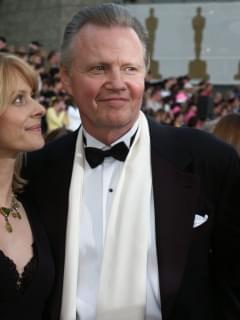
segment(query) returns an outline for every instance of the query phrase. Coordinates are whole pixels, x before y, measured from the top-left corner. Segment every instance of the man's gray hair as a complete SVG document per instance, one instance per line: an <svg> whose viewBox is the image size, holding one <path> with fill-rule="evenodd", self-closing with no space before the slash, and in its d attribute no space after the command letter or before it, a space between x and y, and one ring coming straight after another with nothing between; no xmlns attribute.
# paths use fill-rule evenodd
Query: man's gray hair
<svg viewBox="0 0 240 320"><path fill-rule="evenodd" d="M147 41L147 35L142 25L136 18L132 16L126 8L121 5L112 3L104 3L91 7L84 7L76 14L72 18L65 28L65 30L61 47L61 64L68 69L71 67L72 59L73 40L83 26L87 24L93 24L98 26L109 27L116 26L132 28L138 36L144 48L145 52L145 59L146 67L148 64Z"/></svg>

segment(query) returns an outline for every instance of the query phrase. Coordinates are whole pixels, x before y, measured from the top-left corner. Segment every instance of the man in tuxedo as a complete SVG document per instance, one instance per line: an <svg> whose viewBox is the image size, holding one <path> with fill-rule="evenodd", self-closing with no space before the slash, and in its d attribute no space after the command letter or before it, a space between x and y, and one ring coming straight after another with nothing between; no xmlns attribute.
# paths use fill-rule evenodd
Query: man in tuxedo
<svg viewBox="0 0 240 320"><path fill-rule="evenodd" d="M55 259L56 279L46 319L57 320L89 319L133 320L150 319L175 320L240 319L240 208L238 198L240 183L239 159L233 149L204 132L187 128L177 128L159 125L150 120L140 111L148 62L146 36L140 23L122 6L115 4L102 4L91 8L83 8L75 15L66 27L61 50L61 77L66 90L71 94L79 108L82 122L80 129L48 145L42 151L28 155L26 176L29 181L26 191L27 196L32 197L40 209Z"/></svg>

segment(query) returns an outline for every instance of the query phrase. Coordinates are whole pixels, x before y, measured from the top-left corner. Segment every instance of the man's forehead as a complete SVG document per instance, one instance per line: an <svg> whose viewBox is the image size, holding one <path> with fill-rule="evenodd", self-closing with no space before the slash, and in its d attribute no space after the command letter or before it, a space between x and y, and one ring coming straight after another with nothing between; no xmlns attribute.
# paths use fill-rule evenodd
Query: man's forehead
<svg viewBox="0 0 240 320"><path fill-rule="evenodd" d="M90 43L93 43L94 40L98 42L100 39L103 45L105 40L105 44L116 44L119 37L123 43L127 41L131 43L135 43L140 46L145 50L145 48L141 40L136 32L133 28L125 26L120 26L116 25L110 26L100 25L100 26L92 23L88 23L82 27L76 35L75 39L77 43L81 45L82 41ZM114 37L116 41L113 40Z"/></svg>
<svg viewBox="0 0 240 320"><path fill-rule="evenodd" d="M72 44L72 47L74 51L74 56L79 56L79 50L84 51L84 56L86 59L86 52L94 53L98 56L99 51L106 51L103 49L109 47L109 50L113 50L115 49L123 52L124 44L128 47L128 51L130 55L131 48L135 47L135 58L142 52L144 63L146 66L146 49L144 45L136 32L132 27L117 25L107 26L103 25L99 25L92 23L88 23L83 26L75 36L75 39ZM124 52L126 52L125 48Z"/></svg>
<svg viewBox="0 0 240 320"><path fill-rule="evenodd" d="M83 25L78 32L77 35L81 36L81 34L91 33L92 35L93 36L96 32L101 33L109 33L118 32L120 33L129 32L136 35L139 40L140 41L141 41L135 30L131 27L130 26L114 25L101 25L93 23L87 23Z"/></svg>

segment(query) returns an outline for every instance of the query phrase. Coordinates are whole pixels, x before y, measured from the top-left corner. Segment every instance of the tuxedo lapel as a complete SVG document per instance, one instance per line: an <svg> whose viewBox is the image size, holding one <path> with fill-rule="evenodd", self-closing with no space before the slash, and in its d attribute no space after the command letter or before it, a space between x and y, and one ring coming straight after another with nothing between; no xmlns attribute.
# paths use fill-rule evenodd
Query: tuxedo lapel
<svg viewBox="0 0 240 320"><path fill-rule="evenodd" d="M170 319L171 314L184 272L193 228L194 214L197 208L199 192L199 178L193 174L185 173L183 169L190 165L191 159L186 156L185 159L181 158L179 162L179 167L175 166L177 156L170 155L168 151L166 155L164 148L164 143L161 145L161 139L158 134L158 148L154 147L155 142L153 138L153 143L151 155L152 167L155 214L156 230L156 240L158 261L162 315L164 320ZM172 156L174 165L169 161ZM160 153L161 146L163 148Z"/></svg>

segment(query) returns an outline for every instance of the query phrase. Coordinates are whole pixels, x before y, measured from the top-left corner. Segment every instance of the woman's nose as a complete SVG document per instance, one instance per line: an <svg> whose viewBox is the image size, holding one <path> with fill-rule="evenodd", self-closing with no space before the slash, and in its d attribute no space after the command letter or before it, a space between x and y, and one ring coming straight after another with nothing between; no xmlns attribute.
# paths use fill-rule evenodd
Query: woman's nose
<svg viewBox="0 0 240 320"><path fill-rule="evenodd" d="M46 111L45 107L40 104L37 100L34 100L34 109L33 116L36 117L43 117L45 115Z"/></svg>

